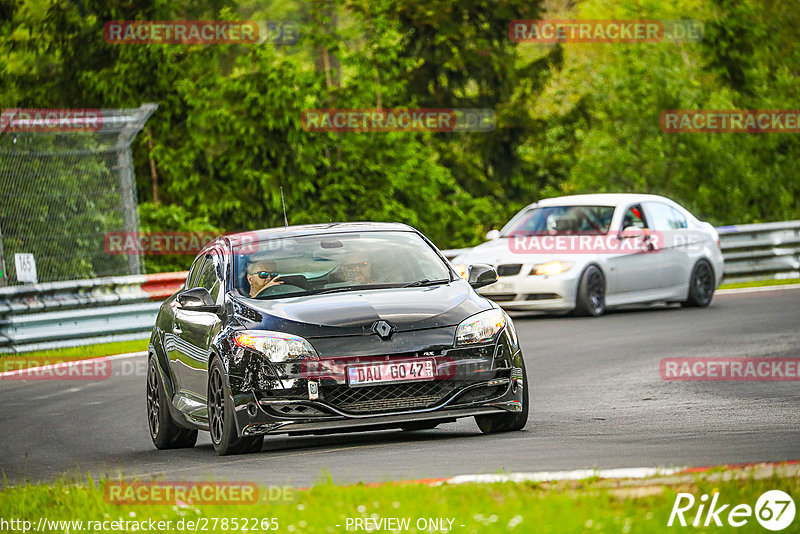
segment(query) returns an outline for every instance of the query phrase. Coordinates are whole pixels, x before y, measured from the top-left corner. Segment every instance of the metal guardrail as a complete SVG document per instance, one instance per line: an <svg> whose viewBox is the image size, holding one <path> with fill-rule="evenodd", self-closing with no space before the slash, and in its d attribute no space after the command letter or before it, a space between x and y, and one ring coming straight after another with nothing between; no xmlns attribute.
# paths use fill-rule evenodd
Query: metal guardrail
<svg viewBox="0 0 800 534"><path fill-rule="evenodd" d="M83 309L13 316L4 322L3 328L4 341L12 341L15 347L34 345L38 348L46 348L61 347L65 345L62 341L81 340L87 338L94 338L103 332L102 341L118 341L124 339L138 339L151 330L161 302L148 302L139 304L117 305L108 307ZM52 347L47 346L52 342Z"/></svg>
<svg viewBox="0 0 800 534"><path fill-rule="evenodd" d="M161 301L178 290L185 280L187 272L151 274L48 283L0 288L0 353L60 348L95 343L148 338Z"/></svg>
<svg viewBox="0 0 800 534"><path fill-rule="evenodd" d="M149 337L160 302L183 285L187 272L117 277L0 288L0 353L26 351ZM800 277L800 221L718 227L725 263L724 282L795 278ZM451 260L468 249L452 249L441 251Z"/></svg>
<svg viewBox="0 0 800 534"><path fill-rule="evenodd" d="M723 255L725 259L724 282L738 282L774 279L800 278L800 221L782 222L718 227Z"/></svg>

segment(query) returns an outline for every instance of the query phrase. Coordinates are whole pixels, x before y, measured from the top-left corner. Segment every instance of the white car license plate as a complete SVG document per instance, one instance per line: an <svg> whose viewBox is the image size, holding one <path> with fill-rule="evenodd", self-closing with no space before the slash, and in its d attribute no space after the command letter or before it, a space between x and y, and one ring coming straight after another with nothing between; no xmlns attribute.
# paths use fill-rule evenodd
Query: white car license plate
<svg viewBox="0 0 800 534"><path fill-rule="evenodd" d="M508 293L513 292L513 283L505 281L500 281L485 287L484 293L488 294L501 293Z"/></svg>
<svg viewBox="0 0 800 534"><path fill-rule="evenodd" d="M388 383L432 380L435 378L434 361L429 359L411 361L378 363L352 366L347 367L348 385L352 387L357 387Z"/></svg>

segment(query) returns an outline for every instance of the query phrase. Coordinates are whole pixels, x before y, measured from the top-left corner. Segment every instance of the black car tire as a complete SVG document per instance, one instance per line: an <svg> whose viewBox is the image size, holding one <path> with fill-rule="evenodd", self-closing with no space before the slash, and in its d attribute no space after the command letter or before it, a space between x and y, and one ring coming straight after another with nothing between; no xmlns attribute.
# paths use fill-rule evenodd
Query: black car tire
<svg viewBox="0 0 800 534"><path fill-rule="evenodd" d="M590 265L583 273L578 287L576 306L573 313L577 316L591 316L596 317L602 315L605 311L605 280L602 271L594 265Z"/></svg>
<svg viewBox="0 0 800 534"><path fill-rule="evenodd" d="M713 269L707 260L701 259L695 264L690 278L689 287L688 299L681 304L685 307L706 307L710 304L715 290L714 285L714 274Z"/></svg>
<svg viewBox="0 0 800 534"><path fill-rule="evenodd" d="M169 409L167 396L157 368L157 363L154 356L150 356L148 363L148 368L146 388L146 398L148 421L148 426L153 444L159 449L192 448L196 443L198 435L197 430L183 428L176 424L171 415Z"/></svg>
<svg viewBox="0 0 800 534"><path fill-rule="evenodd" d="M527 425L529 405L529 392L528 383L524 360L522 360L522 412L510 412L502 414L483 415L475 416L476 422L481 432L488 434L492 433L522 430Z"/></svg>
<svg viewBox="0 0 800 534"><path fill-rule="evenodd" d="M213 358L208 374L208 394L207 398L209 427L212 443L217 454L221 456L235 454L258 452L262 447L264 435L238 437L234 417L233 401L230 395L226 379L226 373L221 361L217 358Z"/></svg>

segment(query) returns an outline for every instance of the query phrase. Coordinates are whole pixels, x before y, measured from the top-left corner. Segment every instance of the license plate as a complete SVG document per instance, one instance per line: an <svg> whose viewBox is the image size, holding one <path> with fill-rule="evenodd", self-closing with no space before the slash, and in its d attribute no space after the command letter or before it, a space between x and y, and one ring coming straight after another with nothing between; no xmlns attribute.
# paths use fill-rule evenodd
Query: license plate
<svg viewBox="0 0 800 534"><path fill-rule="evenodd" d="M435 378L434 361L430 359L399 362L386 362L352 366L347 367L348 385L352 387L357 387L388 383L432 380Z"/></svg>
<svg viewBox="0 0 800 534"><path fill-rule="evenodd" d="M505 293L510 292L514 289L512 283L508 282L497 282L486 288L492 291L490 292L497 293Z"/></svg>
<svg viewBox="0 0 800 534"><path fill-rule="evenodd" d="M480 289L479 292L482 295L488 295L500 293L504 294L507 293L514 293L514 285L510 282L503 281L499 281Z"/></svg>

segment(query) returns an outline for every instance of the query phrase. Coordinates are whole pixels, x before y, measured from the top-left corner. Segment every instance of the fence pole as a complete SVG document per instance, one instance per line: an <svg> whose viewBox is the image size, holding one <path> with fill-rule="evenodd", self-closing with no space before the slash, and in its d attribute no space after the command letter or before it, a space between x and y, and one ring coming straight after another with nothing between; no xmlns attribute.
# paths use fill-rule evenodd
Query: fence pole
<svg viewBox="0 0 800 534"><path fill-rule="evenodd" d="M4 256L3 249L2 234L2 230L0 227L0 287L7 286L7 279L8 273L6 269Z"/></svg>
<svg viewBox="0 0 800 534"><path fill-rule="evenodd" d="M116 148L117 154L117 165L119 173L120 191L122 199L123 219L123 224L126 232L130 234L137 232L139 224L138 207L130 146L135 137L155 110L158 104L142 104L136 114L133 121L126 124L118 137ZM128 264L130 274L141 274L143 270L143 259L141 255L128 254Z"/></svg>

